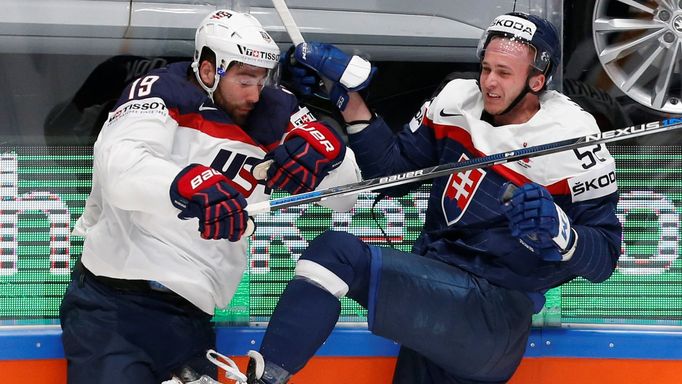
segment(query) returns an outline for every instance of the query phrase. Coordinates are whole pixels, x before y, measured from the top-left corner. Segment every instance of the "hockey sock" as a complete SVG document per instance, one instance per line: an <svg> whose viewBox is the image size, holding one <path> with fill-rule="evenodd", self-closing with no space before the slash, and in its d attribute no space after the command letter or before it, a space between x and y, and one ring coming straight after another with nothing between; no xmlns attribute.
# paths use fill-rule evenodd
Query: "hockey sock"
<svg viewBox="0 0 682 384"><path fill-rule="evenodd" d="M296 278L288 283L280 298L270 320L260 348L261 353L266 361L278 365L292 374L300 370L315 353L328 337L337 322L341 309L340 300L327 291L306 279Z"/></svg>

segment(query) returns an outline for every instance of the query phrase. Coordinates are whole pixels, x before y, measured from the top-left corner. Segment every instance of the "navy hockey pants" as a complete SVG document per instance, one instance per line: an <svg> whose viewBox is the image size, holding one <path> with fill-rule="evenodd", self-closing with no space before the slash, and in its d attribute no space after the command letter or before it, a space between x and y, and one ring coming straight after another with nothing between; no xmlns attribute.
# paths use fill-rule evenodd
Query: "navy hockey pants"
<svg viewBox="0 0 682 384"><path fill-rule="evenodd" d="M63 345L67 362L68 384L102 384L115 383L158 384L171 378L171 373L183 365L188 365L198 372L215 378L218 370L205 357L206 350L215 346L215 335L210 316L172 292L141 291L137 292L127 289L120 289L109 284L112 280L101 280L82 268L76 268L60 309Z"/></svg>
<svg viewBox="0 0 682 384"><path fill-rule="evenodd" d="M373 311L372 332L397 341L402 344L393 381L394 384L442 384L505 383L515 371L523 355L530 330L533 303L526 294L496 286L455 266L421 256L388 248L369 247L372 254L372 273L370 293L370 311Z"/></svg>

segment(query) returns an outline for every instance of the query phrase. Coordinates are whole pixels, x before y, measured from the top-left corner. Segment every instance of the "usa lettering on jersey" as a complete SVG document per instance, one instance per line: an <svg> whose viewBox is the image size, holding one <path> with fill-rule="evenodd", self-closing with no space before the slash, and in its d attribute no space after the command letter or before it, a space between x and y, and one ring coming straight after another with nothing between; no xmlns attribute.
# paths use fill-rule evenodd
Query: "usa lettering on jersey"
<svg viewBox="0 0 682 384"><path fill-rule="evenodd" d="M259 184L265 184L265 180L257 180L254 176L251 171L255 165L261 162L262 158L250 156L241 152L221 148L211 164L211 168L218 170L227 177L233 187L245 197L249 198ZM270 189L266 188L266 194L271 193Z"/></svg>
<svg viewBox="0 0 682 384"><path fill-rule="evenodd" d="M482 169L474 169L456 173L451 175L444 190L442 197L442 205L443 213L448 225L451 225L459 220L463 215L486 174L486 171ZM469 158L466 154L462 154L457 162L469 160Z"/></svg>

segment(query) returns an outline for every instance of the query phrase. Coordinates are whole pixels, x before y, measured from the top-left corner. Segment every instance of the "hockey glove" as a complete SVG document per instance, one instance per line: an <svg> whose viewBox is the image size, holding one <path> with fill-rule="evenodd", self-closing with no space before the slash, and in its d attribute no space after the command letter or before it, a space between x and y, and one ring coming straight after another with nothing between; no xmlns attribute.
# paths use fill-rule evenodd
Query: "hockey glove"
<svg viewBox="0 0 682 384"><path fill-rule="evenodd" d="M320 89L320 76L312 69L300 64L292 57L295 48L293 45L290 50L280 59L280 64L283 69L282 72L282 81L286 87L292 91L298 96L307 97L317 93Z"/></svg>
<svg viewBox="0 0 682 384"><path fill-rule="evenodd" d="M221 173L216 170L206 166L197 164L190 164L181 171L172 182L170 190L170 197L173 205L182 211L178 214L179 219L199 218L199 231L202 238L207 239L227 239L234 242L239 240L245 233L247 229L249 218L245 208L247 204L245 198L230 185L227 178Z"/></svg>
<svg viewBox="0 0 682 384"><path fill-rule="evenodd" d="M266 155L265 160L273 160L267 171L266 185L270 188L284 190L292 194L313 191L329 172L340 165L345 156L346 146L334 130L320 123L314 123L295 128L287 134L282 144Z"/></svg>
<svg viewBox="0 0 682 384"><path fill-rule="evenodd" d="M528 183L519 188L515 188L512 184L506 184L502 187L501 196L502 209L509 221L512 236L518 238L521 243L544 260L549 261L564 261L570 259L576 245L577 235L571 227L569 218L559 206L555 204L551 194L543 187L534 183Z"/></svg>
<svg viewBox="0 0 682 384"><path fill-rule="evenodd" d="M296 61L314 70L334 83L329 93L330 99L340 110L344 110L348 101L348 91L359 91L367 87L376 70L370 62L356 55L350 56L334 46L329 44L316 42L306 42L296 46L293 56Z"/></svg>

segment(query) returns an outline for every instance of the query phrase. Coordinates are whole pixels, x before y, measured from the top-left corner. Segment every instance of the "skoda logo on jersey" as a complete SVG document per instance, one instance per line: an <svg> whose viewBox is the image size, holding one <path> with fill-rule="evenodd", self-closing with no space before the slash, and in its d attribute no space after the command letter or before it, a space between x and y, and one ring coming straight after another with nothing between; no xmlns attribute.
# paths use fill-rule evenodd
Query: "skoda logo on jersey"
<svg viewBox="0 0 682 384"><path fill-rule="evenodd" d="M442 205L443 213L448 225L455 223L461 218L486 174L483 169L473 169L462 172L452 174L448 180L442 196ZM458 162L469 160L469 157L463 154L459 158Z"/></svg>

